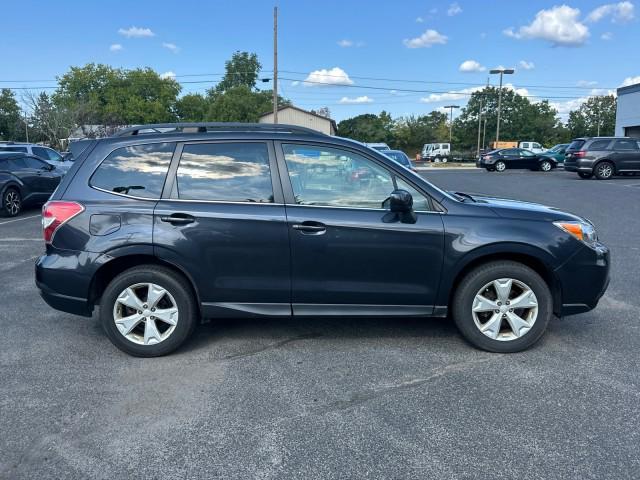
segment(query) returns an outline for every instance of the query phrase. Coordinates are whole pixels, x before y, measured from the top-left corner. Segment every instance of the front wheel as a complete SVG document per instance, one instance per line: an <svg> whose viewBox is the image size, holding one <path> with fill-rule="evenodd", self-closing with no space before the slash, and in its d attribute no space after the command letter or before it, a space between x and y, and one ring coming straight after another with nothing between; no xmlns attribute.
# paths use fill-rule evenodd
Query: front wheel
<svg viewBox="0 0 640 480"><path fill-rule="evenodd" d="M459 285L455 293L452 307L454 321L465 339L477 347L491 352L510 353L524 350L535 344L543 334L552 315L552 297L546 282L532 269L522 264L511 261L497 261L480 266L468 273Z"/></svg>
<svg viewBox="0 0 640 480"><path fill-rule="evenodd" d="M547 160L543 160L540 164L540 170L544 172L548 172L552 170L553 166L551 162Z"/></svg>
<svg viewBox="0 0 640 480"><path fill-rule="evenodd" d="M13 217L19 214L22 209L22 201L20 193L17 189L13 188L8 188L2 196L1 209L3 216Z"/></svg>
<svg viewBox="0 0 640 480"><path fill-rule="evenodd" d="M100 308L100 320L107 335L114 345L130 355L142 357L154 357L168 354L178 348L192 333L197 323L197 307L190 286L185 279L168 268L152 265L146 265L129 269L115 277L107 286L102 297Z"/></svg>
<svg viewBox="0 0 640 480"><path fill-rule="evenodd" d="M592 173L584 172L578 172L579 177L583 179L589 179L593 177L593 175Z"/></svg>

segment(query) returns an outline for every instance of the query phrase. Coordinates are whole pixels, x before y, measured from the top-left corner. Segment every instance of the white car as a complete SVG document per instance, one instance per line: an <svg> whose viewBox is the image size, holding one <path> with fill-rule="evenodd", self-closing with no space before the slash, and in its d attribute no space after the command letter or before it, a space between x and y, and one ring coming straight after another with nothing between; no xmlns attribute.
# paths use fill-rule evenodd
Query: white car
<svg viewBox="0 0 640 480"><path fill-rule="evenodd" d="M547 151L547 149L543 147L540 143L536 142L528 141L521 141L523 142L519 142L518 147L524 149L528 150L534 153L542 153Z"/></svg>
<svg viewBox="0 0 640 480"><path fill-rule="evenodd" d="M70 161L65 161L63 157L54 149L40 145L27 143L1 142L0 145L0 152L17 152L26 153L37 157L52 165L65 174L74 163Z"/></svg>

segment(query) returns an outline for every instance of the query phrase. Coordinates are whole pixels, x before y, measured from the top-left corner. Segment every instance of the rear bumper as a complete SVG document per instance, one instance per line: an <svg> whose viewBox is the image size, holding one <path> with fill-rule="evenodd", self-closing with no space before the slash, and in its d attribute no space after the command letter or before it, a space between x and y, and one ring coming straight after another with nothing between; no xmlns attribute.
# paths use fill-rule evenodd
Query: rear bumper
<svg viewBox="0 0 640 480"><path fill-rule="evenodd" d="M44 301L53 308L65 312L88 317L92 316L93 305L90 301L89 296L91 282L96 271L104 261L105 257L97 253L62 250L49 247L48 253L38 258L35 265L35 282Z"/></svg>
<svg viewBox="0 0 640 480"><path fill-rule="evenodd" d="M555 271L557 277L560 281L562 288L562 304L560 310L560 316L564 316L587 312L595 308L608 287L610 279L610 250L605 246L599 243L596 248L583 247L569 260Z"/></svg>
<svg viewBox="0 0 640 480"><path fill-rule="evenodd" d="M593 162L589 160L590 161L566 161L565 159L564 168L565 171L575 172L592 173L593 169Z"/></svg>

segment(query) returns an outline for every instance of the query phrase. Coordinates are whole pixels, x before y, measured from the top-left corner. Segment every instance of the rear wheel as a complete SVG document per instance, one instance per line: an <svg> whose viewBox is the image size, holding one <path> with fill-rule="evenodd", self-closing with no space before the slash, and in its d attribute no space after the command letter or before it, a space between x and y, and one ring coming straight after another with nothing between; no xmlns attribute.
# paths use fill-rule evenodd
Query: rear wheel
<svg viewBox="0 0 640 480"><path fill-rule="evenodd" d="M506 170L506 166L505 162L501 161L497 161L499 162L496 162L494 167L497 172L502 172Z"/></svg>
<svg viewBox="0 0 640 480"><path fill-rule="evenodd" d="M595 175L597 179L602 180L606 180L611 178L615 174L614 166L611 162L603 161L598 164L595 169Z"/></svg>
<svg viewBox="0 0 640 480"><path fill-rule="evenodd" d="M552 170L553 166L551 162L547 160L543 160L540 164L540 170L544 172L548 172Z"/></svg>
<svg viewBox="0 0 640 480"><path fill-rule="evenodd" d="M22 201L20 193L17 189L11 187L6 190L2 196L1 209L3 215L11 217L15 216L19 214L22 208Z"/></svg>
<svg viewBox="0 0 640 480"><path fill-rule="evenodd" d="M543 334L552 315L552 296L546 283L534 270L520 263L509 261L498 261L479 266L466 275L459 285L455 293L452 307L454 321L464 337L476 347L493 352L508 353L525 350L535 343Z"/></svg>
<svg viewBox="0 0 640 480"><path fill-rule="evenodd" d="M593 173L585 172L578 172L579 177L583 179L589 179L593 177Z"/></svg>
<svg viewBox="0 0 640 480"><path fill-rule="evenodd" d="M100 320L108 336L114 345L128 354L141 357L154 357L168 354L178 348L192 333L197 323L197 307L189 284L180 276L165 267L147 265L129 269L115 277L106 288L102 297L100 312Z"/></svg>

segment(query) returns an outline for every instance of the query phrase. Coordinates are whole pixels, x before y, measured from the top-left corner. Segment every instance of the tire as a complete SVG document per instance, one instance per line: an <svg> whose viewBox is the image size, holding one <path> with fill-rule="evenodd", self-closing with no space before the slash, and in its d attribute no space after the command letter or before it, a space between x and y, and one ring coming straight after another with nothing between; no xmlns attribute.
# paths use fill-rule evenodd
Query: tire
<svg viewBox="0 0 640 480"><path fill-rule="evenodd" d="M501 161L499 161L495 163L494 168L497 172L502 172L506 170L506 166L505 162Z"/></svg>
<svg viewBox="0 0 640 480"><path fill-rule="evenodd" d="M22 199L19 190L13 187L8 187L2 195L1 202L1 210L2 216L13 217L17 215L21 212L22 208Z"/></svg>
<svg viewBox="0 0 640 480"><path fill-rule="evenodd" d="M198 315L198 308L190 285L184 278L168 268L154 265L144 265L129 269L116 276L107 286L102 297L99 316L103 327L108 337L117 348L131 355L139 357L155 357L168 354L180 347L189 337L197 325ZM156 302L148 304L150 294L145 284L153 284L156 295ZM137 311L127 306L123 302L134 304L141 302L145 308ZM130 296L122 297L126 290L130 288L137 293L135 301ZM115 320L135 317L129 324L122 322L119 327ZM167 320L175 323L172 325L161 320L158 312L162 311ZM147 330L147 324L150 320L155 328ZM132 328L128 335L120 329ZM173 311L173 306L177 309L175 315L168 313ZM165 294L160 294L158 287L165 290ZM152 305L158 306L157 311ZM158 315L155 319L153 313ZM137 317L143 317L142 321Z"/></svg>
<svg viewBox="0 0 640 480"><path fill-rule="evenodd" d="M615 167L610 161L604 161L599 163L595 166L594 173L598 180L607 180L613 177L615 173Z"/></svg>
<svg viewBox="0 0 640 480"><path fill-rule="evenodd" d="M445 156L441 158L441 162L443 163L447 163L448 161L448 157Z"/></svg>
<svg viewBox="0 0 640 480"><path fill-rule="evenodd" d="M511 261L497 261L482 265L474 269L463 278L454 294L452 308L453 318L460 332L467 341L478 348L492 352L503 353L511 353L525 350L537 342L543 334L553 313L553 302L551 293L545 281L532 269L520 263ZM512 279L512 283L498 282L503 286L508 285L512 296L507 298L514 300L526 292L525 301L535 299L536 307L517 309L512 312L506 302L497 307L498 296L492 297L492 292L499 292L491 286L493 281ZM528 327L520 326L518 335L514 334L511 318L528 319ZM476 303L476 297L481 293L492 299L498 310L493 310L492 304ZM491 325L493 328L487 328L487 333L483 333L480 329ZM488 308L487 311L474 311L474 305L476 309ZM513 322L517 325L526 325L519 323ZM493 318L498 319L492 323ZM534 292L532 297L529 292ZM489 285L489 289L483 289Z"/></svg>
<svg viewBox="0 0 640 480"><path fill-rule="evenodd" d="M578 172L578 176L583 179L589 179L593 177L593 173L583 172Z"/></svg>
<svg viewBox="0 0 640 480"><path fill-rule="evenodd" d="M550 161L546 160L544 160L540 163L539 168L540 170L544 172L548 172L552 170L553 169L553 165Z"/></svg>

